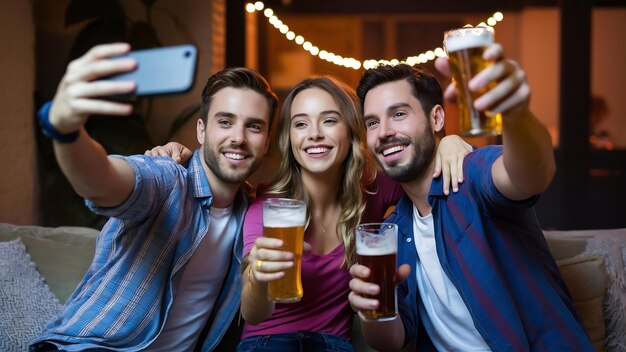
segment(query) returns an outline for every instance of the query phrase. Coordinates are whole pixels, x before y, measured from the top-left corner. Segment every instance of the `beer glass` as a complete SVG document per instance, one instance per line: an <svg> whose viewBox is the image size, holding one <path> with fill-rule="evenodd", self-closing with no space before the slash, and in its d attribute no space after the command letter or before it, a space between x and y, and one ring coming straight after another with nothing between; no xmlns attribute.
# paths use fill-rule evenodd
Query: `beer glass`
<svg viewBox="0 0 626 352"><path fill-rule="evenodd" d="M283 241L283 245L280 250L294 253L294 265L289 269L285 270L285 276L278 280L268 282L268 292L269 298L275 302L286 303L299 301L303 295L303 291L301 279L301 259L303 250L304 228L306 217L306 204L302 201L283 198L270 198L265 201L263 205L263 224L265 237L276 238Z"/></svg>
<svg viewBox="0 0 626 352"><path fill-rule="evenodd" d="M397 225L390 223L371 223L358 225L356 232L356 249L358 262L372 270L368 281L377 284L380 288L380 292L377 296L369 297L379 300L379 307L375 310L366 310L358 313L364 318L371 320L384 321L393 319L397 313L396 290L394 279L396 271L397 231Z"/></svg>
<svg viewBox="0 0 626 352"><path fill-rule="evenodd" d="M448 57L453 78L456 83L457 97L459 108L461 134L470 137L500 135L502 128L502 117L500 113L494 114L476 110L473 105L474 100L494 87L497 83L493 82L476 92L469 92L468 83L478 72L494 63L482 58L484 50L494 42L494 31L492 27L486 27L478 26L449 30L444 33L444 46Z"/></svg>

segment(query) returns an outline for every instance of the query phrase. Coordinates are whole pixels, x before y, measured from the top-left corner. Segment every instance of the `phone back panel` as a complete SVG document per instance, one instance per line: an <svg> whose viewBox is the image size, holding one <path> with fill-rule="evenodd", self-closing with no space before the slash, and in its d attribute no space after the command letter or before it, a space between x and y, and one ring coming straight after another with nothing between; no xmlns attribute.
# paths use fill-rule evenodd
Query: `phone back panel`
<svg viewBox="0 0 626 352"><path fill-rule="evenodd" d="M197 49L192 45L182 45L133 51L121 57L132 57L136 59L138 65L136 70L110 77L107 79L121 81L135 81L137 84L137 89L133 95L141 96L150 95L158 95L180 93L188 91L193 86L195 75L197 56Z"/></svg>

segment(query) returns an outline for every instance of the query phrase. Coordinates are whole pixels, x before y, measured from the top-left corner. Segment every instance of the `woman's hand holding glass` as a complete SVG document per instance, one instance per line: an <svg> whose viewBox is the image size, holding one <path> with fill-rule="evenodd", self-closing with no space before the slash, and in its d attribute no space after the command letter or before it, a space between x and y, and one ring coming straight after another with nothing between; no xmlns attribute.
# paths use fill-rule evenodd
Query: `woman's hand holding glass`
<svg viewBox="0 0 626 352"><path fill-rule="evenodd" d="M285 275L284 270L288 269L292 267L294 254L290 252L278 250L283 245L283 241L278 239L270 238L261 236L257 238L252 248L248 257L250 268L252 271L253 284L264 283L280 279Z"/></svg>

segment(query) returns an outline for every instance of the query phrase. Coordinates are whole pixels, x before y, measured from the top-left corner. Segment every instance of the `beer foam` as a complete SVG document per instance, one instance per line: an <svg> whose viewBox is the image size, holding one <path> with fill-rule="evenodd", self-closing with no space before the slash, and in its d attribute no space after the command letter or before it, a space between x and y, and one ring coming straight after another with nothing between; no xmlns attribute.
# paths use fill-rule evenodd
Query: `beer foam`
<svg viewBox="0 0 626 352"><path fill-rule="evenodd" d="M293 227L304 226L306 218L306 208L272 208L269 214L264 208L263 215L263 225L266 227L280 228Z"/></svg>
<svg viewBox="0 0 626 352"><path fill-rule="evenodd" d="M366 246L362 244L357 243L356 249L357 255L368 256L380 256L392 254L396 254L396 250L393 245L387 246L374 248Z"/></svg>
<svg viewBox="0 0 626 352"><path fill-rule="evenodd" d="M494 41L494 36L493 32L483 30L485 29L477 30L474 28L466 28L457 30L455 34L446 37L444 44L447 52L453 52L465 49L479 47L490 46Z"/></svg>

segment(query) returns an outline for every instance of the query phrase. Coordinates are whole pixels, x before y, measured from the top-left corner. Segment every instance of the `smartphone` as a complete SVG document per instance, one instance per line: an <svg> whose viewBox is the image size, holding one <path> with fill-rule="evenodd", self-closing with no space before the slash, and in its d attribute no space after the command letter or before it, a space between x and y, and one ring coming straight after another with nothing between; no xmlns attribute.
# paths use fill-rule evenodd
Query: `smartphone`
<svg viewBox="0 0 626 352"><path fill-rule="evenodd" d="M151 96L183 93L190 90L193 85L195 76L197 57L197 49L192 45L180 45L132 51L127 54L119 56L120 58L127 57L135 58L137 62L137 67L135 70L112 76L105 78L106 80L123 81L134 81L137 85L136 91L128 95L111 97L115 99L124 98L135 96Z"/></svg>

